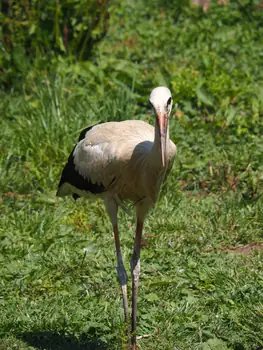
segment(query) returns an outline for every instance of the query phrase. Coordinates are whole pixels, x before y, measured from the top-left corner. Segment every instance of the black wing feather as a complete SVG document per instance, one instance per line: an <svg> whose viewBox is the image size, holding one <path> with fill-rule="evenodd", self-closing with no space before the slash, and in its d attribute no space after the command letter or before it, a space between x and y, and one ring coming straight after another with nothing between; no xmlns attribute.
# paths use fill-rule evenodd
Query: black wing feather
<svg viewBox="0 0 263 350"><path fill-rule="evenodd" d="M99 124L101 124L101 122L99 122L95 124L86 128L80 132L79 138L78 141L79 142L85 138L86 133L90 130L95 126Z"/></svg>
<svg viewBox="0 0 263 350"><path fill-rule="evenodd" d="M90 192L94 194L98 194L104 192L105 192L105 187L101 184L96 184L92 183L90 179L88 177L84 177L76 170L74 162L74 151L76 147L75 145L68 159L68 161L63 170L62 173L60 181L58 187L59 189L64 183L68 183L74 187L79 189L82 190ZM80 133L78 142L85 138L86 133L94 127L96 125L94 125L85 129ZM79 198L79 195L75 193L71 194L75 200Z"/></svg>

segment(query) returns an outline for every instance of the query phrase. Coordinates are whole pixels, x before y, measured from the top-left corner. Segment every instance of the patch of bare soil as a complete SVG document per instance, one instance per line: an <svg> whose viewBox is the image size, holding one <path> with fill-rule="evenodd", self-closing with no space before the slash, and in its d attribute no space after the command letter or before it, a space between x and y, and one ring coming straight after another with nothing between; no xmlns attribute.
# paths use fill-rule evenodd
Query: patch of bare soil
<svg viewBox="0 0 263 350"><path fill-rule="evenodd" d="M213 250L214 251L219 251L229 253L241 254L248 255L252 254L255 251L259 251L263 250L263 242L254 242L244 245L235 246L227 245L223 247L211 249L210 252Z"/></svg>

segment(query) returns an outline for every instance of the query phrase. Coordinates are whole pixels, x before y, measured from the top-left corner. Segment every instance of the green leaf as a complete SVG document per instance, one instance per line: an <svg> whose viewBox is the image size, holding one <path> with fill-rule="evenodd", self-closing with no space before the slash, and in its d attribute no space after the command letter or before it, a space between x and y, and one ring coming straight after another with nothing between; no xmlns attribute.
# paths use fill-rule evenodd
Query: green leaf
<svg viewBox="0 0 263 350"><path fill-rule="evenodd" d="M154 293L150 293L146 296L146 300L150 301L148 302L158 301L159 299L158 295Z"/></svg>
<svg viewBox="0 0 263 350"><path fill-rule="evenodd" d="M214 339L209 339L209 340L202 344L202 350L227 350L228 348L227 343L217 338L212 338Z"/></svg>
<svg viewBox="0 0 263 350"><path fill-rule="evenodd" d="M211 94L209 94L207 90L201 85L197 85L196 89L196 93L199 100L206 105L211 106L215 105L214 104L213 98Z"/></svg>

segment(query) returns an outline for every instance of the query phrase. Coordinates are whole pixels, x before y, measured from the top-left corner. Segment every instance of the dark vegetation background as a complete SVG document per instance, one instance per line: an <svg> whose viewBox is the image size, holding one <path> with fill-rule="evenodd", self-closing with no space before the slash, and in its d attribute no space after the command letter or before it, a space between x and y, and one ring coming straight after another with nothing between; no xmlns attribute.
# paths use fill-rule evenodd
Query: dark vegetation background
<svg viewBox="0 0 263 350"><path fill-rule="evenodd" d="M139 342L140 349L261 349L263 345L263 276L262 269L263 205L263 2L254 0L219 1L199 0L148 1L108 0L30 0L1 0L0 11L0 128L1 132L0 167L0 349L122 349L124 336L121 299L116 279L114 245L110 226L101 202L61 200L54 197L61 170L81 129L100 120L104 121L137 118L152 122L151 110L147 101L152 88L164 84L171 89L175 105L171 116L170 133L179 150L173 172L163 190L159 203L148 219L142 256L142 272L139 306L139 334L153 334ZM132 219L120 212L123 251L127 267L132 247L134 228Z"/></svg>

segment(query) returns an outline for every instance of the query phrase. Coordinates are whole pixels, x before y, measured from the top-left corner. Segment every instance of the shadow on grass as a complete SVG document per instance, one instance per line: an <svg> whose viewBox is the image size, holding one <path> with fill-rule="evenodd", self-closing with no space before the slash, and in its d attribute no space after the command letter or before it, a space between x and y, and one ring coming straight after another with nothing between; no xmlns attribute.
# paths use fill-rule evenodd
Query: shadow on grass
<svg viewBox="0 0 263 350"><path fill-rule="evenodd" d="M39 332L27 332L19 335L16 337L23 341L29 345L35 347L36 349L55 350L107 350L108 348L106 344L100 340L96 338L88 338L87 336L83 336L79 339L73 336L69 335L65 335L49 331L43 332L45 331Z"/></svg>

